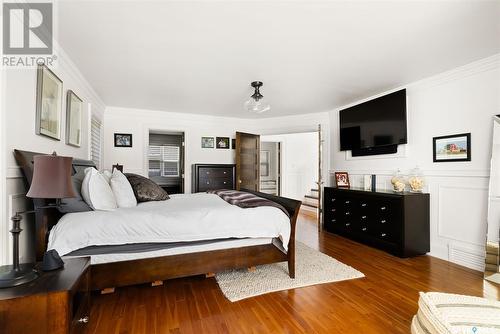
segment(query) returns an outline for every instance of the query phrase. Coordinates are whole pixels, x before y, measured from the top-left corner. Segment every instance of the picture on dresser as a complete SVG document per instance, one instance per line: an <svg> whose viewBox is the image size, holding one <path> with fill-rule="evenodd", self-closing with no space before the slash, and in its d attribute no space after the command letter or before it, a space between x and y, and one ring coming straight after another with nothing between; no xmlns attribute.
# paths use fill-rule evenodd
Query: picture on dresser
<svg viewBox="0 0 500 334"><path fill-rule="evenodd" d="M36 109L36 134L46 136L60 141L60 134L62 105L63 83L46 65L39 65L37 71Z"/></svg>
<svg viewBox="0 0 500 334"><path fill-rule="evenodd" d="M350 187L349 176L347 172L335 172L335 176L336 186L339 188L348 188Z"/></svg>
<svg viewBox="0 0 500 334"><path fill-rule="evenodd" d="M467 161L471 161L471 133L465 133L463 134L459 134L446 136L434 137L433 140L433 162L448 162Z"/></svg>
<svg viewBox="0 0 500 334"><path fill-rule="evenodd" d="M214 137L202 137L201 140L201 147L204 148L214 148L215 144L215 140Z"/></svg>
<svg viewBox="0 0 500 334"><path fill-rule="evenodd" d="M66 144L77 147L81 147L81 122L82 116L83 102L72 90L68 90L67 94L66 111Z"/></svg>
<svg viewBox="0 0 500 334"><path fill-rule="evenodd" d="M114 136L114 146L117 147L132 147L132 134L115 133Z"/></svg>
<svg viewBox="0 0 500 334"><path fill-rule="evenodd" d="M219 149L229 149L230 147L230 138L228 137L216 137L216 148Z"/></svg>

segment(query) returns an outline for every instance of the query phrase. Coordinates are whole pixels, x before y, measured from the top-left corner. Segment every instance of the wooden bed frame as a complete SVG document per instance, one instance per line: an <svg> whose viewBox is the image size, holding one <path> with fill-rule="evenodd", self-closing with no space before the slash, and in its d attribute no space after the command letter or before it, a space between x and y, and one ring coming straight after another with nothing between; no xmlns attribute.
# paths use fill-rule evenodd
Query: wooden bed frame
<svg viewBox="0 0 500 334"><path fill-rule="evenodd" d="M168 279L215 272L237 268L247 268L264 264L287 261L290 278L295 278L295 234L296 222L301 202L296 200L275 196L254 191L244 190L280 204L286 209L290 216L291 232L287 255L273 244L269 244L183 254L102 264L91 265L91 289L96 290L159 281ZM36 228L36 260L40 261L47 248L48 236L51 229L64 214L53 208L48 209L37 209L35 214ZM14 155L23 172L26 189L30 186L33 174L33 156L43 154L33 152L14 150ZM73 169L91 167L96 167L92 161L87 160L73 159ZM34 208L46 205L46 200L40 199L33 199Z"/></svg>

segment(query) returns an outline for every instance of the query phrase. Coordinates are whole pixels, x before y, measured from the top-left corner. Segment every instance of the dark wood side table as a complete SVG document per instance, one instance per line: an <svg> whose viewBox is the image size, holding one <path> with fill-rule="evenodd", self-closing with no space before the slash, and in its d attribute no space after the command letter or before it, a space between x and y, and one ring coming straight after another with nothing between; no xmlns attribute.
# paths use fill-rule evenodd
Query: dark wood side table
<svg viewBox="0 0 500 334"><path fill-rule="evenodd" d="M12 288L0 289L0 333L8 334L27 333L31 334L40 333L55 334L78 333L85 333L90 319L90 257L85 257L65 260L65 268L50 272L40 272L40 277L29 283Z"/></svg>

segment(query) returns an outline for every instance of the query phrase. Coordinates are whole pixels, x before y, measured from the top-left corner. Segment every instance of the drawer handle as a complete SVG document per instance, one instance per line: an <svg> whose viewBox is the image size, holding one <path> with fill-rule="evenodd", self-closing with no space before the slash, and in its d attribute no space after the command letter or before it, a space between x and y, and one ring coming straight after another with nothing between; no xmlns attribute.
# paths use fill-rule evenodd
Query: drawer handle
<svg viewBox="0 0 500 334"><path fill-rule="evenodd" d="M366 203L362 203L361 206L361 207L365 207L368 205Z"/></svg>
<svg viewBox="0 0 500 334"><path fill-rule="evenodd" d="M225 171L222 173L227 174L227 172Z"/></svg>
<svg viewBox="0 0 500 334"><path fill-rule="evenodd" d="M332 219L331 222L334 223L336 222L336 219Z"/></svg>
<svg viewBox="0 0 500 334"><path fill-rule="evenodd" d="M381 233L381 237L386 237L386 233Z"/></svg>
<svg viewBox="0 0 500 334"><path fill-rule="evenodd" d="M211 183L208 181L205 183L208 185Z"/></svg>
<svg viewBox="0 0 500 334"><path fill-rule="evenodd" d="M334 202L337 200L334 198L333 197L331 201Z"/></svg>
<svg viewBox="0 0 500 334"><path fill-rule="evenodd" d="M346 223L345 226L348 227L352 224L349 223Z"/></svg>
<svg viewBox="0 0 500 334"><path fill-rule="evenodd" d="M228 182L224 181L223 184L226 184Z"/></svg>
<svg viewBox="0 0 500 334"><path fill-rule="evenodd" d="M382 209L380 210L386 210L386 207L384 206L380 208Z"/></svg>
<svg viewBox="0 0 500 334"><path fill-rule="evenodd" d="M348 200L344 202L346 203L344 204L349 204L351 202Z"/></svg>
<svg viewBox="0 0 500 334"><path fill-rule="evenodd" d="M367 218L367 216L363 216L360 218L365 219Z"/></svg>
<svg viewBox="0 0 500 334"><path fill-rule="evenodd" d="M366 231L367 229L368 228L364 227L363 226L362 231Z"/></svg>
<svg viewBox="0 0 500 334"><path fill-rule="evenodd" d="M387 223L386 222L385 218L384 220L381 220L382 225L383 224Z"/></svg>
<svg viewBox="0 0 500 334"><path fill-rule="evenodd" d="M345 215L350 215L350 212L345 212Z"/></svg>
<svg viewBox="0 0 500 334"><path fill-rule="evenodd" d="M85 324L89 322L89 316L84 316L86 317L83 317L79 319L78 318L78 323L83 323Z"/></svg>
<svg viewBox="0 0 500 334"><path fill-rule="evenodd" d="M336 209L334 208L330 210L333 212L336 212Z"/></svg>

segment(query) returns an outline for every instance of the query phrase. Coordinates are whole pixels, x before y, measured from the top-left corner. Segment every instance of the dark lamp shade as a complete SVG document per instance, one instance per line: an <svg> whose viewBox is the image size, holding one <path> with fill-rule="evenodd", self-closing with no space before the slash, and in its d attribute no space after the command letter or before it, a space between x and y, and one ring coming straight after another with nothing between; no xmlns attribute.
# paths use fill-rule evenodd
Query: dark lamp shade
<svg viewBox="0 0 500 334"><path fill-rule="evenodd" d="M26 196L31 198L58 199L76 197L73 187L71 176L72 166L72 158L54 155L38 155L34 157L33 177L30 188Z"/></svg>

